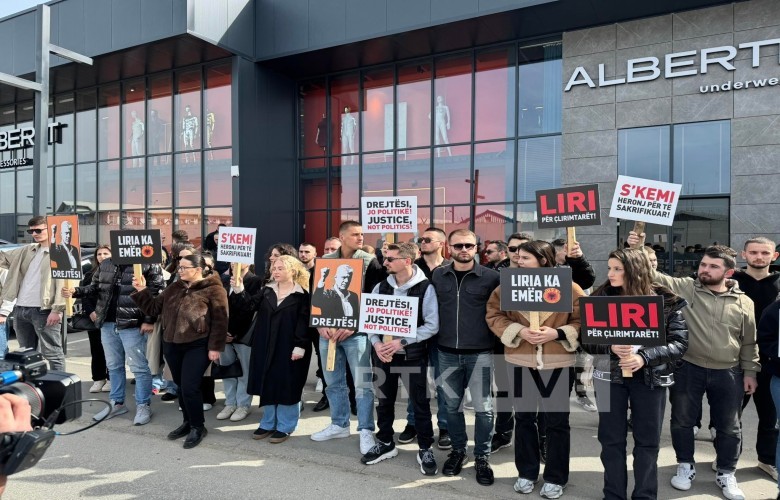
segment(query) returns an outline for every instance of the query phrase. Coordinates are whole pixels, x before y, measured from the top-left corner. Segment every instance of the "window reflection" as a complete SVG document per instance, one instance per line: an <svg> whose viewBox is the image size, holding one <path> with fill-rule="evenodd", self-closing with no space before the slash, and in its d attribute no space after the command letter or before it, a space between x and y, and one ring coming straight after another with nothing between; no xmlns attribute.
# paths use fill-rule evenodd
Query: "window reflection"
<svg viewBox="0 0 780 500"><path fill-rule="evenodd" d="M192 161L189 153L177 154L175 158L175 184L174 189L176 206L201 206L201 185L200 164Z"/></svg>
<svg viewBox="0 0 780 500"><path fill-rule="evenodd" d="M526 201L535 200L535 191L542 189L552 189L560 186L561 174L561 141L560 136L546 137L520 140L518 144L518 167L517 171L518 179L518 200Z"/></svg>
<svg viewBox="0 0 780 500"><path fill-rule="evenodd" d="M434 92L435 98L433 111L430 115L434 129L434 144L438 146L471 140L471 85L472 77L471 54L454 56L436 59L435 68ZM450 148L445 149L450 154Z"/></svg>
<svg viewBox="0 0 780 500"><path fill-rule="evenodd" d="M15 106L10 106L0 107L0 133L15 129ZM7 160L11 158L11 150L0 151L0 160Z"/></svg>
<svg viewBox="0 0 780 500"><path fill-rule="evenodd" d="M204 209L204 217L205 221L204 232L207 234L217 230L218 226L221 224L228 226L233 226L233 216L231 207L215 207Z"/></svg>
<svg viewBox="0 0 780 500"><path fill-rule="evenodd" d="M110 212L101 212L98 216L98 241L107 245L110 241L110 231L120 229L120 213L117 211L112 211Z"/></svg>
<svg viewBox="0 0 780 500"><path fill-rule="evenodd" d="M120 96L119 85L111 85L100 89L98 95L98 159L102 159L118 158L120 154L120 114L119 110L120 100Z"/></svg>
<svg viewBox="0 0 780 500"><path fill-rule="evenodd" d="M301 208L308 210L317 209L327 209L327 191L328 187L327 178L327 171L325 159L302 160L299 177L301 193L300 202Z"/></svg>
<svg viewBox="0 0 780 500"><path fill-rule="evenodd" d="M317 250L317 255L323 255L323 249L325 240L330 236L327 232L327 216L328 212L324 211L304 211L302 217L304 228L301 242L302 241L308 242L314 245Z"/></svg>
<svg viewBox="0 0 780 500"><path fill-rule="evenodd" d="M100 184L100 188L98 191L98 210L102 211L109 210L117 210L119 207L119 189L120 185L119 161L110 161L108 162L100 162L98 165L98 177Z"/></svg>
<svg viewBox="0 0 780 500"><path fill-rule="evenodd" d="M361 125L363 133L363 151L373 151L390 150L394 148L394 114L398 114L399 123L407 121L407 103L400 103L397 110L393 99L393 67L366 72L363 76L363 107L361 115ZM406 147L406 130L399 129L398 140L400 148ZM349 126L349 116L342 116L342 126ZM349 132L345 128L344 133Z"/></svg>
<svg viewBox="0 0 780 500"><path fill-rule="evenodd" d="M206 106L205 121L204 148L211 148L227 146L231 145L231 123L232 119L231 102L231 64L222 64L216 66L208 67L205 72L206 76L204 101Z"/></svg>
<svg viewBox="0 0 780 500"><path fill-rule="evenodd" d="M232 153L232 149L221 149L223 150L207 151L204 169L205 187L205 203L207 206L216 205L230 205L232 202L232 179L231 175Z"/></svg>
<svg viewBox="0 0 780 500"><path fill-rule="evenodd" d="M514 47L505 48L478 53L476 57L475 92L475 140L485 140L509 137L514 135L515 123L515 54Z"/></svg>
<svg viewBox="0 0 780 500"><path fill-rule="evenodd" d="M469 203L471 194L471 170L470 166L471 158L471 147L467 145L436 148L433 166L434 170L434 184L437 188L434 193L434 200L435 204L456 203ZM452 156L447 156L448 152L452 152Z"/></svg>
<svg viewBox="0 0 780 500"><path fill-rule="evenodd" d="M173 186L171 159L169 155L149 158L149 163L147 171L149 199L148 198L148 208L167 208L173 206L173 198L172 194Z"/></svg>
<svg viewBox="0 0 780 500"><path fill-rule="evenodd" d="M185 151L185 155L191 160L197 159L197 153L191 152L199 147L202 128L201 120L200 97L201 84L200 77L200 70L178 72L176 81L177 89L176 101L177 133L176 150Z"/></svg>
<svg viewBox="0 0 780 500"><path fill-rule="evenodd" d="M122 194L122 208L126 210L131 210L136 211L144 209L146 201L145 190L145 178L144 159L139 158L127 159L123 161Z"/></svg>
<svg viewBox="0 0 780 500"><path fill-rule="evenodd" d="M474 189L475 187L474 199L478 202L497 202L512 201L514 189L514 164L515 160L514 147L514 141L499 141L501 142L482 143L475 145Z"/></svg>
<svg viewBox="0 0 780 500"><path fill-rule="evenodd" d="M326 114L326 102L327 96L325 79L301 84L299 88L299 109L301 114L299 123L300 143L300 157L313 157L326 155L330 152L328 147L329 141L332 145L334 131L332 120L328 120Z"/></svg>
<svg viewBox="0 0 780 500"><path fill-rule="evenodd" d="M56 96L54 100L55 121L65 125L61 130L61 142L53 145L54 158L57 165L73 163L74 159L74 116L75 102L73 94L66 94L64 95ZM53 150L50 149L50 155Z"/></svg>
<svg viewBox="0 0 780 500"><path fill-rule="evenodd" d="M409 147L429 146L431 141L431 121L429 116L431 108L431 91L432 63L428 60L405 65L398 67L398 84L396 89L398 101L398 114L396 125L398 140L397 148L402 149Z"/></svg>
<svg viewBox="0 0 780 500"><path fill-rule="evenodd" d="M95 163L85 163L76 166L76 178L77 180L75 188L76 194L76 210L79 212L86 212L94 214L96 210L97 182L97 169Z"/></svg>
<svg viewBox="0 0 780 500"><path fill-rule="evenodd" d="M421 149L398 151L397 156L397 187L396 194L400 196L416 196L418 207L431 204L431 191L430 187L431 175L431 171L430 148Z"/></svg>
<svg viewBox="0 0 780 500"><path fill-rule="evenodd" d="M149 210L147 213L147 229L159 229L161 233L162 246L169 249L172 242L173 222L173 212L169 209L167 210Z"/></svg>
<svg viewBox="0 0 780 500"><path fill-rule="evenodd" d="M146 132L147 126L145 122L145 113L144 90L145 84L143 79L126 82L123 87L124 91L124 101L122 113L123 137L124 157L138 157L145 153ZM139 157L134 162L134 166L139 166L143 162Z"/></svg>
<svg viewBox="0 0 780 500"><path fill-rule="evenodd" d="M81 91L76 93L76 161L80 162L85 161L95 161L96 155L97 117L96 110L97 98L96 91Z"/></svg>
<svg viewBox="0 0 780 500"><path fill-rule="evenodd" d="M519 134L523 136L556 133L561 132L562 112L562 45L559 41L534 47L522 47L519 52Z"/></svg>
<svg viewBox="0 0 780 500"><path fill-rule="evenodd" d="M674 125L674 183L683 184L682 195L730 193L730 122L725 121Z"/></svg>
<svg viewBox="0 0 780 500"><path fill-rule="evenodd" d="M358 86L358 74L336 77L331 82L331 110L336 128L337 139L333 143L334 154L341 154L345 155L357 153L359 149L360 140L357 117L359 97Z"/></svg>
<svg viewBox="0 0 780 500"><path fill-rule="evenodd" d="M55 177L54 181L56 187L55 192L54 213L61 213L72 212L74 207L74 165L64 166L56 167L55 172Z"/></svg>
<svg viewBox="0 0 780 500"><path fill-rule="evenodd" d="M511 203L502 205L476 205L474 212L474 231L480 238L484 245L484 241L494 241L498 240L506 242L509 235L513 233L515 225L514 205Z"/></svg>
<svg viewBox="0 0 780 500"><path fill-rule="evenodd" d="M150 155L170 152L173 134L171 110L172 106L172 79L170 74L150 78L148 88L148 108L147 127L148 151Z"/></svg>
<svg viewBox="0 0 780 500"><path fill-rule="evenodd" d="M622 175L668 182L670 167L670 126L660 126L656 127L649 127L618 130L618 173Z"/></svg>
<svg viewBox="0 0 780 500"><path fill-rule="evenodd" d="M0 214L13 214L15 211L15 201L16 197L15 188L16 188L15 181L15 174L13 170L7 171L0 171Z"/></svg>
<svg viewBox="0 0 780 500"><path fill-rule="evenodd" d="M181 229L187 231L191 242L197 247L201 246L202 234L202 221L200 208L192 208L190 209L176 209L174 216L174 223L175 229Z"/></svg>
<svg viewBox="0 0 780 500"><path fill-rule="evenodd" d="M359 198L360 194L359 177L359 170L357 164L352 164L348 163L341 166L335 165L331 170L331 200L332 208L337 209L354 208L359 209ZM340 158L334 158L334 162Z"/></svg>

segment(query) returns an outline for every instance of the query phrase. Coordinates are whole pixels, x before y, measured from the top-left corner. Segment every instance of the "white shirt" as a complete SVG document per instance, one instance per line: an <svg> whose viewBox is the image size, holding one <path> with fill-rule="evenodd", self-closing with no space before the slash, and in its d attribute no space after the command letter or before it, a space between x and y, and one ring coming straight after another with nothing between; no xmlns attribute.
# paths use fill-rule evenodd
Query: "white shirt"
<svg viewBox="0 0 780 500"><path fill-rule="evenodd" d="M43 259L48 258L49 246L43 247L42 245L36 252L20 285L16 305L24 307L41 307L41 271Z"/></svg>

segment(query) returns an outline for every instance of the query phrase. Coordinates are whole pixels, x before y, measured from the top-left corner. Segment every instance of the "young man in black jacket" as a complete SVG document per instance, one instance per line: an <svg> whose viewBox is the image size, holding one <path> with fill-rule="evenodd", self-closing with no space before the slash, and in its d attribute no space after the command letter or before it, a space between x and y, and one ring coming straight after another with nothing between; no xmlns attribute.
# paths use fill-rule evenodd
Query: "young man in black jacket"
<svg viewBox="0 0 780 500"><path fill-rule="evenodd" d="M104 260L94 274L90 286L62 289L62 297L97 297L95 325L101 329L101 339L104 349L111 382L110 406L94 416L95 420L108 419L129 412L124 403L126 381L125 366L126 360L135 377L136 383L135 389L136 411L133 425L143 425L149 422L151 417L150 403L152 392L152 377L146 356L147 335L153 331L155 318L144 315L130 296L135 290L132 285L133 273L133 265L116 266L110 258ZM155 294L164 288L164 280L161 267L156 265L143 265L143 273L148 286Z"/></svg>

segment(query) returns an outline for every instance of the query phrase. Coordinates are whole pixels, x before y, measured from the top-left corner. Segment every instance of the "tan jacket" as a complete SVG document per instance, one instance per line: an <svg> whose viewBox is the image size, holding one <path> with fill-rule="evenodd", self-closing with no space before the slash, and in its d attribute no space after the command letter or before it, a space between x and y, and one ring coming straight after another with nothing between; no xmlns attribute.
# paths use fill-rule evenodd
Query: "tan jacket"
<svg viewBox="0 0 780 500"><path fill-rule="evenodd" d="M540 325L558 329L564 333L565 339L555 340L539 345L534 345L524 341L520 336L520 331L530 325L530 313L523 311L502 311L500 307L500 286L495 289L488 301L486 319L489 327L505 346L505 360L512 364L537 369L549 369L573 366L575 362L575 351L579 345L580 323L579 298L585 295L579 285L573 284L572 297L572 305L573 309L571 313L558 313L540 312Z"/></svg>
<svg viewBox="0 0 780 500"><path fill-rule="evenodd" d="M5 252L0 252L0 268L8 268L8 275L2 289L2 293L0 297L1 301L11 301L17 298L22 281L36 252L40 251L40 244L36 243ZM52 280L51 275L50 258L44 258L41 264L41 310L65 311L65 300L59 292L64 285L64 280Z"/></svg>

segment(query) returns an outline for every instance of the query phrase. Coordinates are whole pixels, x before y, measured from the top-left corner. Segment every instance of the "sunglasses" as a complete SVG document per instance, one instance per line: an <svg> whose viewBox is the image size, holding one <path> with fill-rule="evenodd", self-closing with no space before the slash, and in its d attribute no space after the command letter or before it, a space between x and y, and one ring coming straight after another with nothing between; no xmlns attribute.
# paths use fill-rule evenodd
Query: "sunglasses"
<svg viewBox="0 0 780 500"><path fill-rule="evenodd" d="M426 243L424 244L429 244L433 242L438 241L431 238L425 237L421 237L417 239L418 244Z"/></svg>
<svg viewBox="0 0 780 500"><path fill-rule="evenodd" d="M464 249L465 248L466 250L470 250L476 247L476 243L459 243L455 244L452 244L451 247L459 251Z"/></svg>
<svg viewBox="0 0 780 500"><path fill-rule="evenodd" d="M385 257L384 260L391 263L397 260L404 260L407 258L401 257Z"/></svg>
<svg viewBox="0 0 780 500"><path fill-rule="evenodd" d="M510 253L516 253L520 248L520 246L508 246L508 248L507 248Z"/></svg>
<svg viewBox="0 0 780 500"><path fill-rule="evenodd" d="M40 234L47 229L29 229L25 231L28 232L26 233L31 235L34 234Z"/></svg>
<svg viewBox="0 0 780 500"><path fill-rule="evenodd" d="M498 253L497 251L493 250L486 250L485 253L487 255L492 255L494 253Z"/></svg>

